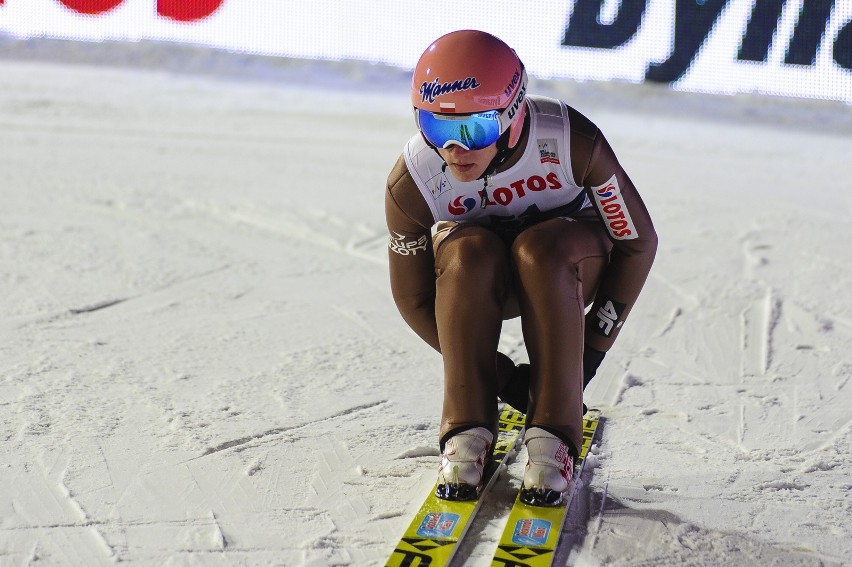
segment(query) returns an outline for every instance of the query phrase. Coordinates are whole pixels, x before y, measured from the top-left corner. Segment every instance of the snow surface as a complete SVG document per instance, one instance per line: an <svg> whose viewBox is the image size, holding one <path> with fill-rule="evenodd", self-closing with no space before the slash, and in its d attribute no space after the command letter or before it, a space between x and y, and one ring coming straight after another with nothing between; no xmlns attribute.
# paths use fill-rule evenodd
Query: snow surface
<svg viewBox="0 0 852 567"><path fill-rule="evenodd" d="M407 104L407 73L367 64L271 60L150 44L100 45L0 40L0 437L0 565L382 565L434 479L441 394L441 359L406 328L389 297L383 215L384 180L413 126ZM557 561L562 565L843 565L852 558L852 300L852 119L845 105L748 97L726 98L673 93L656 86L533 83L531 91L560 94L602 126L650 208L661 238L658 260L639 304L586 396L605 413L601 443L590 458ZM471 566L487 564L520 477L522 451L474 525L463 551ZM501 344L506 353L524 359L519 327L510 321Z"/></svg>

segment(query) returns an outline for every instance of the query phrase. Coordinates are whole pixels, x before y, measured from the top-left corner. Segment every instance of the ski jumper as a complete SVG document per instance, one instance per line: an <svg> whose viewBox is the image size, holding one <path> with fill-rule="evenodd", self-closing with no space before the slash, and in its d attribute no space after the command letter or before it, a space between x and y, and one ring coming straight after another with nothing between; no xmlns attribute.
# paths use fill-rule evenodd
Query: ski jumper
<svg viewBox="0 0 852 567"><path fill-rule="evenodd" d="M580 447L582 440L582 362L584 345L606 353L610 349L639 294L653 262L658 240L644 203L599 129L578 111L555 99L529 96L526 101L528 118L518 145L494 174L472 182L461 182L448 173L441 157L418 134L410 139L388 178L386 200L391 288L396 305L407 324L443 356L445 389L441 433L442 442L455 431L482 425L493 428L496 423L497 371L497 345L503 319L520 315L531 371L528 423L550 430Z"/></svg>

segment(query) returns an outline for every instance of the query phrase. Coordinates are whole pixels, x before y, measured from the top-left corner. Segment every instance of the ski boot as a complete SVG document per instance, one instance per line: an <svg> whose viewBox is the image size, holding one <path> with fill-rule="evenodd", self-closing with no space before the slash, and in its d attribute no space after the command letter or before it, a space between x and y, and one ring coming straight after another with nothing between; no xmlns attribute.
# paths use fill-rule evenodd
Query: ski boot
<svg viewBox="0 0 852 567"><path fill-rule="evenodd" d="M560 438L539 427L530 427L525 436L525 443L528 453L528 461L525 469L523 482L520 493L520 500L526 504L537 506L557 506L562 504L573 475L574 458L570 449Z"/></svg>
<svg viewBox="0 0 852 567"><path fill-rule="evenodd" d="M452 436L446 443L441 458L436 493L436 497L447 500L473 500L477 498L482 488L484 477L483 473L485 465L493 439L493 435L488 429L481 427L465 430Z"/></svg>

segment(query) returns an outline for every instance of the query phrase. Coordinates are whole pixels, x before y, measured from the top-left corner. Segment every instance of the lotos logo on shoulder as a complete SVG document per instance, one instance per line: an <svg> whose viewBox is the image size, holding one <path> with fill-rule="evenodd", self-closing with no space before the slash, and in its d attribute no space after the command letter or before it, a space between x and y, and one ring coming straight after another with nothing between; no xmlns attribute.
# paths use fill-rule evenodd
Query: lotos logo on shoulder
<svg viewBox="0 0 852 567"><path fill-rule="evenodd" d="M637 232L628 211L615 174L603 186L593 187L593 194L600 212L603 216L610 234L616 240L629 240L638 238Z"/></svg>

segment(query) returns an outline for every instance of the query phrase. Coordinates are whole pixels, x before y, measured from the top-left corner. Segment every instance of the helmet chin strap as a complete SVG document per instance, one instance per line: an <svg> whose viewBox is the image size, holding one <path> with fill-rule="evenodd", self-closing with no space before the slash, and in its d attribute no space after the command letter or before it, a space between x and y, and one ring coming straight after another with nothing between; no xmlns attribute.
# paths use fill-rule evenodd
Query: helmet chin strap
<svg viewBox="0 0 852 567"><path fill-rule="evenodd" d="M524 129L528 128L529 118L528 114L524 112L523 119L519 120L519 124L514 124L505 132L501 136L496 143L497 149L497 154L485 169L484 173L477 179L483 179L483 188L479 191L480 199L480 208L485 209L490 202L488 188L491 183L491 178L500 166L506 162L515 152L518 148L518 143L522 135ZM515 132L515 127L519 127L519 131Z"/></svg>

